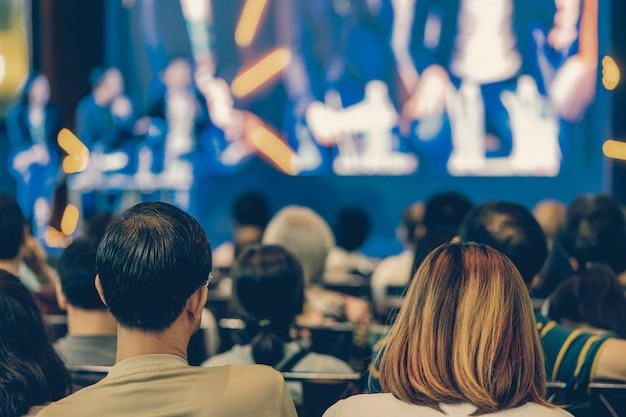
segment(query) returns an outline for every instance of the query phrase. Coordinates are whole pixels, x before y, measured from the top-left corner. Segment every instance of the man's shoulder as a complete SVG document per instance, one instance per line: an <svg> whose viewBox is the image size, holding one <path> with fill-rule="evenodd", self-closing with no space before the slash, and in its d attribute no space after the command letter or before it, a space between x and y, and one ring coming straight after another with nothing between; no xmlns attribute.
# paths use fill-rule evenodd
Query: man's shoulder
<svg viewBox="0 0 626 417"><path fill-rule="evenodd" d="M131 375L126 380L108 377L93 385L82 389L62 399L47 406L39 413L37 417L53 417L60 416L67 417L83 415L91 413L100 401L111 403L116 401L120 396L126 397L129 390L137 392L141 391L140 386L151 386L151 392L165 392L166 388L174 398L179 390L189 390L190 385L208 401L210 396L203 387L212 387L221 386L219 393L220 399L229 400L248 393L254 393L255 397L272 398L279 398L284 388L284 381L281 374L269 366L259 365L228 365L215 367L189 367L174 369L155 378L146 374L141 376ZM133 403L139 398L135 397ZM189 397L188 391L185 397Z"/></svg>
<svg viewBox="0 0 626 417"><path fill-rule="evenodd" d="M261 385L269 385L269 383L274 383L278 386L282 386L284 380L281 374L270 366L254 364L256 365L228 365L223 368L227 368L231 378L239 378L253 382L259 383ZM202 368L206 370L210 368ZM221 367L217 367L216 369Z"/></svg>

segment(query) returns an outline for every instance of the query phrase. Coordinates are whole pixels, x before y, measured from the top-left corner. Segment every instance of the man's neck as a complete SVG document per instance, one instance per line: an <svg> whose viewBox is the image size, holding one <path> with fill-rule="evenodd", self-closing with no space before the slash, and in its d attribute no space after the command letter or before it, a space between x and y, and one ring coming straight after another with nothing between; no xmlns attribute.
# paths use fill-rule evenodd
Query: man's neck
<svg viewBox="0 0 626 417"><path fill-rule="evenodd" d="M187 346L191 335L174 325L160 333L152 332L145 332L120 326L118 328L118 335L116 363L133 357L151 354L168 354L178 356L187 360Z"/></svg>
<svg viewBox="0 0 626 417"><path fill-rule="evenodd" d="M20 275L19 274L19 269L20 261L19 257L11 260L0 260L0 269L5 270L11 273L16 276Z"/></svg>
<svg viewBox="0 0 626 417"><path fill-rule="evenodd" d="M89 310L68 306L67 315L68 334L75 336L115 336L117 333L117 323L111 314L105 310Z"/></svg>

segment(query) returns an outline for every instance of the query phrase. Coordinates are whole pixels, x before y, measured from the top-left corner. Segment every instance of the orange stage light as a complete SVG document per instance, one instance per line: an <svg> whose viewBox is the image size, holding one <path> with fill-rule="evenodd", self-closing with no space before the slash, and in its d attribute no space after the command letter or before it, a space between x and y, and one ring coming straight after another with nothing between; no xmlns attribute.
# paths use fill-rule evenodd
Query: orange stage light
<svg viewBox="0 0 626 417"><path fill-rule="evenodd" d="M232 84L231 89L234 96L238 98L243 98L251 94L278 75L284 70L291 60L291 51L287 48L277 48L265 56L248 68L237 74Z"/></svg>
<svg viewBox="0 0 626 417"><path fill-rule="evenodd" d="M68 204L65 209L62 217L61 224L61 230L63 234L67 236L71 236L76 230L80 216L78 208L72 204Z"/></svg>
<svg viewBox="0 0 626 417"><path fill-rule="evenodd" d="M260 154L264 157L278 169L284 173L291 175L297 175L298 171L295 166L294 153L279 136L263 125L259 125L250 132L250 140Z"/></svg>
<svg viewBox="0 0 626 417"><path fill-rule="evenodd" d="M267 0L247 0L242 10L235 32L235 40L237 45L242 48L250 46L254 39L261 21L266 11L268 2Z"/></svg>
<svg viewBox="0 0 626 417"><path fill-rule="evenodd" d="M626 142L617 141L615 140L607 140L603 145L602 149L605 156L612 159L626 160Z"/></svg>

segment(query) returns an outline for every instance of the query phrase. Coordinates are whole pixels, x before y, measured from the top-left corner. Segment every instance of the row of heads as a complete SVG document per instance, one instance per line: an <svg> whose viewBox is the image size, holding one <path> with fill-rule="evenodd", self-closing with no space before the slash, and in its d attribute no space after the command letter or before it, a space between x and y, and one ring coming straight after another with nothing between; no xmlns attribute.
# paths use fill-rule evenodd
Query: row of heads
<svg viewBox="0 0 626 417"><path fill-rule="evenodd" d="M96 262L108 307L121 323L133 327L140 326L146 330L161 330L167 327L181 312L186 299L206 281L212 268L211 246L199 223L184 211L165 203L150 202L140 204L130 209L109 227L98 248ZM518 204L502 202L487 202L472 208L458 230L461 241L482 243L495 248L506 255L518 269L524 281L529 285L544 263L548 252L545 235L528 209ZM625 236L623 215L620 206L608 196L578 198L571 207L562 232L565 237L569 231L580 229L570 250L578 255L581 265L591 262L606 262L605 258L626 245L626 238L622 244L618 236ZM267 228L263 243L285 247L293 254L302 270L303 287L311 284L314 272L301 255L302 250L315 251L315 235L320 233L316 221L322 220L312 210L300 207L287 207L277 214ZM19 208L3 196L0 200L0 225L6 238L0 244L0 259L9 259L16 256L16 248L11 235L22 236L23 232L18 216ZM258 259L277 257L276 249L261 249L257 247L248 254L251 263L264 270L271 267L271 262L265 264ZM319 272L323 269L323 253L319 253ZM172 303L172 310L165 315L163 306ZM15 212L13 217L7 214L12 205ZM81 264L74 260L69 263L73 266ZM610 240L608 234L619 235ZM619 273L624 269L612 268ZM292 261L281 260L286 264Z"/></svg>

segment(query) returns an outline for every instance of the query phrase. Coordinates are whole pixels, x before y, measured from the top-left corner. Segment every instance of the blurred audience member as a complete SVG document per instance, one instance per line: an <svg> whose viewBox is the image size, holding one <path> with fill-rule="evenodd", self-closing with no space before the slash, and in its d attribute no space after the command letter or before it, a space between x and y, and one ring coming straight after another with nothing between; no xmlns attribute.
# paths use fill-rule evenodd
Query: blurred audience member
<svg viewBox="0 0 626 417"><path fill-rule="evenodd" d="M425 256L432 250L442 244L448 242L457 236L459 227L466 215L474 204L465 196L457 192L443 192L434 195L427 201L424 216L424 221L425 233L424 238L420 240L417 246L414 259L413 271L415 271Z"/></svg>
<svg viewBox="0 0 626 417"><path fill-rule="evenodd" d="M626 295L615 274L610 267L604 264L589 264L575 275L569 278L559 285L547 300L544 310L549 318L567 326L578 328L588 331L615 335L621 338L626 338Z"/></svg>
<svg viewBox="0 0 626 417"><path fill-rule="evenodd" d="M57 286L57 298L60 308L67 311L67 335L55 341L55 348L67 365L91 365L112 366L116 361L117 323L100 298L95 287L96 265L96 247L93 241L78 239L65 249L59 260L57 268L59 279Z"/></svg>
<svg viewBox="0 0 626 417"><path fill-rule="evenodd" d="M546 236L549 250L551 248L556 237L559 227L565 218L567 210L567 205L557 200L551 199L543 199L534 206L532 212L535 218L540 225Z"/></svg>
<svg viewBox="0 0 626 417"><path fill-rule="evenodd" d="M70 377L62 362L48 341L40 311L28 289L13 274L0 269L0 415L7 417L33 416L48 402L59 400L70 392Z"/></svg>
<svg viewBox="0 0 626 417"><path fill-rule="evenodd" d="M264 196L258 192L250 191L237 196L231 208L231 213L233 224L233 241L224 243L218 246L214 251L214 270L218 271L221 269L227 270L232 266L234 261L242 251L246 247L260 242L268 219L269 210L267 202Z"/></svg>
<svg viewBox="0 0 626 417"><path fill-rule="evenodd" d="M509 259L489 246L470 243L447 243L433 250L422 262L409 287L405 301L387 339L380 366L380 380L384 393L353 396L334 405L325 413L324 417L347 416L363 417L386 415L419 416L466 416L477 415L504 416L570 416L570 414L550 404L544 399L546 390L546 370L528 293L519 273Z"/></svg>
<svg viewBox="0 0 626 417"><path fill-rule="evenodd" d="M53 284L54 270L48 265L46 253L33 236L28 231L23 214L16 200L10 196L0 195L0 237L0 268L18 276L23 283L33 292L40 294L43 301L50 301L45 307L54 302L54 288Z"/></svg>
<svg viewBox="0 0 626 417"><path fill-rule="evenodd" d="M353 207L344 207L339 212L335 221L333 230L336 244L329 253L326 261L324 281L328 283L342 283L346 281L346 274L359 274L369 276L373 268L373 262L358 250L364 243L368 237L370 230L370 221L366 213L361 209Z"/></svg>
<svg viewBox="0 0 626 417"><path fill-rule="evenodd" d="M374 270L371 279L371 288L373 301L377 312L383 315L387 313L387 305L386 301L387 289L389 286L396 287L401 287L406 285L410 279L414 261L415 251L426 232L423 222L424 218L425 206L423 202L415 202L405 209L402 219L402 223L398 229L398 235L406 248L400 254L389 257L381 261Z"/></svg>
<svg viewBox="0 0 626 417"><path fill-rule="evenodd" d="M108 227L114 222L115 218L112 214L105 212L96 212L95 214L85 219L83 233L85 237L94 241L96 245L98 244L104 235Z"/></svg>
<svg viewBox="0 0 626 417"><path fill-rule="evenodd" d="M298 319L298 323L305 325L321 325L328 319L342 321L362 322L370 319L369 305L363 300L343 294L323 289L322 277L327 257L335 242L330 227L319 215L309 208L296 206L287 206L278 212L270 221L263 236L262 243L267 244L279 245L289 250L298 260L302 268L305 287L305 297L306 301L304 312Z"/></svg>
<svg viewBox="0 0 626 417"><path fill-rule="evenodd" d="M588 262L597 263L605 263L610 266L620 279L621 284L626 284L626 274L622 275L626 270L626 219L619 203L612 197L608 195L583 195L576 198L569 207L564 221L558 233L554 253L544 269L539 286L542 295L548 295L563 281L572 275ZM568 260L569 268L563 262L563 256ZM557 249L563 252L556 252Z"/></svg>
<svg viewBox="0 0 626 417"><path fill-rule="evenodd" d="M348 364L334 357L308 351L291 339L290 330L297 315L302 313L304 301L304 284L301 268L296 258L283 247L270 245L265 246L257 245L249 248L239 257L232 271L234 302L247 323L246 328L254 337L249 345L235 345L231 350L213 357L206 361L202 366L214 366L232 364L263 364L271 366L280 371L336 373L353 372ZM290 389L296 403L301 403L301 389L299 385Z"/></svg>

